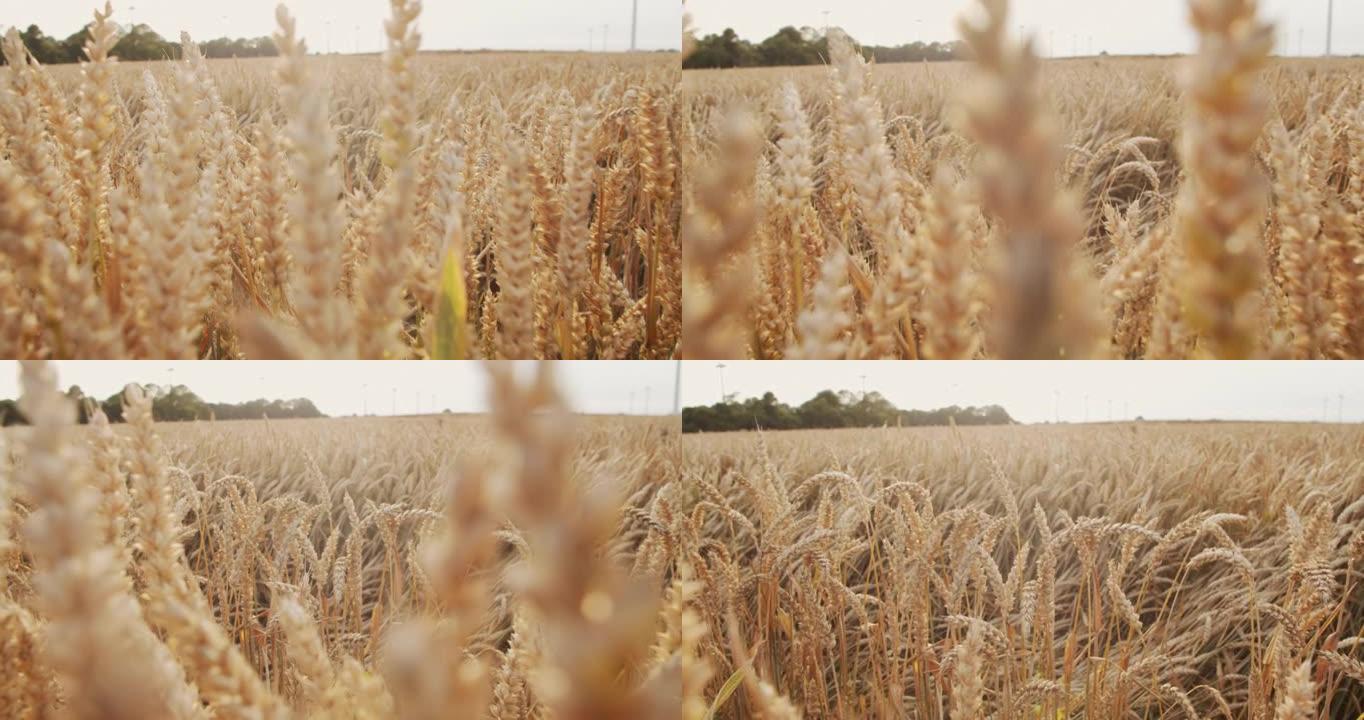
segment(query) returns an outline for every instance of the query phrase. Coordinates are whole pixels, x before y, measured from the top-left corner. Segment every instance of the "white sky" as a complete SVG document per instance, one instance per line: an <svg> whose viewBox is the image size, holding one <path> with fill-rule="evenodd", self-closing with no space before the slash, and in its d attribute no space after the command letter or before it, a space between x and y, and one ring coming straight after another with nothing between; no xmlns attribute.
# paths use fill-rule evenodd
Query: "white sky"
<svg viewBox="0 0 1364 720"><path fill-rule="evenodd" d="M419 23L425 49L520 49L573 50L602 49L603 35L611 51L628 50L633 0L502 0L475 2L467 0L426 0ZM232 0L212 3L201 0L115 0L113 19L122 24L145 23L167 38L176 39L183 29L197 39L268 36L274 31L277 0ZM287 4L311 50L326 52L329 38L335 52L374 52L384 47L383 20L389 16L389 3L384 0L288 0ZM0 4L0 26L37 24L46 34L64 39L91 21L94 8L103 6L104 0L6 0ZM639 9L637 46L642 50L680 48L681 9L676 0L638 0Z"/></svg>
<svg viewBox="0 0 1364 720"><path fill-rule="evenodd" d="M732 26L741 37L756 41L767 37L784 25L824 27L824 10L829 10L828 24L843 28L862 44L893 45L916 41L956 40L955 18L975 3L961 0L907 2L898 0L689 0L688 7L699 33L710 34ZM1057 56L1087 53L1091 43L1093 54L1105 50L1114 54L1163 54L1189 52L1194 48L1194 38L1187 21L1187 0L1015 0L1011 4L1012 23L1037 37L1039 50L1047 54L1050 45ZM1261 0L1261 16L1277 23L1282 54L1320 55L1325 51L1327 0ZM1364 53L1364 3L1357 0L1334 0L1334 54ZM1299 53L1299 30L1302 34L1302 49Z"/></svg>
<svg viewBox="0 0 1364 720"><path fill-rule="evenodd" d="M808 361L730 361L723 370L725 392L745 398L771 391L783 402L797 406L825 389L861 392L864 375L866 390L879 392L901 409L933 409L954 405L1002 405L1016 421L1051 422L1059 400L1059 414L1062 421L1084 421L1087 396L1090 421L1108 420L1110 400L1113 418L1263 420L1322 421L1324 399L1328 400L1327 419L1337 421L1340 394L1344 393L1344 421L1364 422L1364 362L1187 362L1058 361L1054 362L995 361L949 362ZM714 362L684 362L682 406L709 405L719 401L721 372Z"/></svg>
<svg viewBox="0 0 1364 720"><path fill-rule="evenodd" d="M326 415L338 416L364 413L366 394L370 414L393 414L395 398L398 414L451 410L455 412L483 412L487 410L486 373L481 362L308 361L180 362L136 361L57 361L58 383L63 390L77 384L85 394L105 399L131 382L185 385L206 401L236 403L260 398L275 399L309 398ZM672 412L677 364L669 361L554 361L559 387L575 411L597 414L666 414ZM18 362L0 360L0 399L18 397ZM532 373L531 362L518 362L520 372Z"/></svg>

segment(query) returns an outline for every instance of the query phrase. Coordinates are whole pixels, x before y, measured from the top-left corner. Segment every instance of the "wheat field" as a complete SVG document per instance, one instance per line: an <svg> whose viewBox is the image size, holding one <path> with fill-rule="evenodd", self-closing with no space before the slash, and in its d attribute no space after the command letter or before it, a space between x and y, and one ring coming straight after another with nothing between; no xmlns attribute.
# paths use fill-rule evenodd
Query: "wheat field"
<svg viewBox="0 0 1364 720"><path fill-rule="evenodd" d="M82 66L37 66L13 28L3 43L9 67L0 68L0 356L11 358L368 358L647 359L673 356L680 332L680 204L677 199L676 90L679 73L677 53L421 53L419 0L392 0L383 56L311 56L287 9L279 7L275 37L280 59L205 60L189 37L183 37L183 61L120 64L108 55L120 32L107 7L96 13Z"/></svg>
<svg viewBox="0 0 1364 720"><path fill-rule="evenodd" d="M1271 57L1274 36L1252 0L1193 0L1186 4L1199 47L1191 57L1039 59L1034 41L1014 36L1007 0L963 1L959 34L976 59L972 62L871 65L834 29L828 67L685 71L682 82L684 169L687 196L684 342L687 357L751 358L1364 358L1364 61L1357 59L1286 59Z"/></svg>
<svg viewBox="0 0 1364 720"><path fill-rule="evenodd" d="M685 435L679 546L700 583L699 619L710 629L701 650L716 678L741 677L745 688L731 696L715 717L900 718L1356 718L1364 709L1364 433L1356 426L1270 424L1125 424L803 431Z"/></svg>
<svg viewBox="0 0 1364 720"><path fill-rule="evenodd" d="M126 425L73 426L75 408L57 390L53 368L36 360L22 368L23 410L35 425L0 433L0 714L6 718L554 718L558 720L676 719L682 670L694 662L683 620L694 590L676 571L665 530L680 471L677 418L575 417L561 403L547 366L529 383L494 366L490 416L340 419L153 424L146 395L129 390Z"/></svg>

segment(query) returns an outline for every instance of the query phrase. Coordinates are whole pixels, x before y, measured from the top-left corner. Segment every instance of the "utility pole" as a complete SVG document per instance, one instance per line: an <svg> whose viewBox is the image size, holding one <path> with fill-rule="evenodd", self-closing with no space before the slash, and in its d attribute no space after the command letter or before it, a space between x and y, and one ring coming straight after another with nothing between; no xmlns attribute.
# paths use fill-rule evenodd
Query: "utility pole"
<svg viewBox="0 0 1364 720"><path fill-rule="evenodd" d="M682 363L678 359L675 366L674 402L674 414L681 415L680 400L681 378Z"/></svg>
<svg viewBox="0 0 1364 720"><path fill-rule="evenodd" d="M631 25L631 37L630 50L633 52L637 50L637 31L638 9L638 0L634 0Z"/></svg>
<svg viewBox="0 0 1364 720"><path fill-rule="evenodd" d="M829 21L829 16L831 11L827 10L822 11L824 19L824 34L827 39L829 32L830 28Z"/></svg>
<svg viewBox="0 0 1364 720"><path fill-rule="evenodd" d="M861 383L861 388L862 396L865 400L866 394L866 375L860 375Z"/></svg>
<svg viewBox="0 0 1364 720"><path fill-rule="evenodd" d="M717 363L716 367L719 373L719 378L721 393L721 404L726 403L726 396L724 378L724 370L727 366L722 363Z"/></svg>
<svg viewBox="0 0 1364 720"><path fill-rule="evenodd" d="M1334 0L1328 0L1328 5L1326 39L1325 53L1327 57L1332 56L1332 41L1333 19L1333 8Z"/></svg>

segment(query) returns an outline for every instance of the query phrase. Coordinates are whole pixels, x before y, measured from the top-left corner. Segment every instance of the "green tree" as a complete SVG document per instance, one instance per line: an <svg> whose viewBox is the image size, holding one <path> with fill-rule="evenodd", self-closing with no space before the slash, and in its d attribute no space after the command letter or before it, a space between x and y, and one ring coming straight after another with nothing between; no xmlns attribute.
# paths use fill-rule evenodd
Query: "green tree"
<svg viewBox="0 0 1364 720"><path fill-rule="evenodd" d="M61 43L55 39L46 35L37 25L33 24L20 33L20 38L25 46L35 59L42 64L57 64L65 61L65 50Z"/></svg>
<svg viewBox="0 0 1364 720"><path fill-rule="evenodd" d="M757 53L761 65L770 66L795 66L819 64L822 60L820 49L796 28L787 26L763 41L757 46Z"/></svg>
<svg viewBox="0 0 1364 720"><path fill-rule="evenodd" d="M683 67L689 69L728 68L748 66L757 64L757 54L752 44L738 37L737 33L732 28L727 28L718 35L708 35L698 41L694 52L684 60Z"/></svg>
<svg viewBox="0 0 1364 720"><path fill-rule="evenodd" d="M114 56L126 61L137 61L175 59L180 59L181 49L178 43L169 42L145 24L137 24L121 37L110 53Z"/></svg>

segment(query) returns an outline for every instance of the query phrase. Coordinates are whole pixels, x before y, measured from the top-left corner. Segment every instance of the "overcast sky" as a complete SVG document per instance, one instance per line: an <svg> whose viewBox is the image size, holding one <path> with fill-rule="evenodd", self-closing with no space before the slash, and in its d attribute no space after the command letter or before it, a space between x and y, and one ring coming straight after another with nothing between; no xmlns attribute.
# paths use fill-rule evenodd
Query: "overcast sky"
<svg viewBox="0 0 1364 720"><path fill-rule="evenodd" d="M261 398L276 399L310 398L326 415L338 416L364 413L367 399L370 414L392 414L395 408L398 414L433 411L478 412L487 411L486 373L480 362L307 361L185 362L131 361L57 361L58 381L62 389L78 384L85 394L104 399L131 382L185 385L208 402L238 402ZM597 414L666 414L673 411L676 363L665 361L570 361L553 363L560 388L576 411ZM18 362L0 360L0 398L18 397ZM520 372L531 372L530 362L521 362Z"/></svg>
<svg viewBox="0 0 1364 720"><path fill-rule="evenodd" d="M892 0L689 0L688 8L700 33L709 34L732 26L743 38L763 39L784 25L824 27L824 10L829 10L828 24L841 27L863 44L896 45L911 41L956 40L955 19L966 8L975 4L962 0L916 1ZM1053 46L1055 55L1082 53L1106 51L1116 54L1188 53L1195 45L1187 20L1187 0L1015 0L1011 5L1013 24L1036 36L1042 52ZM1261 16L1277 23L1281 44L1287 42L1287 54L1299 54L1299 31L1302 31L1302 54L1319 55L1325 50L1327 0L1261 0ZM1364 3L1359 0L1336 0L1333 51L1337 54L1364 53Z"/></svg>
<svg viewBox="0 0 1364 720"><path fill-rule="evenodd" d="M419 23L425 49L531 49L564 50L601 49L604 38L609 51L629 49L632 0L510 0L475 2L464 0L426 0ZM270 35L276 27L274 11L279 0L234 0L212 3L201 0L115 0L114 21L146 23L163 35L175 39L183 29L200 41L220 37L253 37ZM286 3L299 24L299 30L313 51L327 51L328 41L335 52L374 52L384 47L383 20L389 16L389 3L384 0L290 0ZM0 26L38 24L47 34L65 38L92 20L92 11L105 0L6 0L0 3ZM680 48L681 10L677 0L638 0L639 13L637 48L644 50Z"/></svg>
<svg viewBox="0 0 1364 720"><path fill-rule="evenodd" d="M865 390L879 392L901 409L933 409L954 405L1002 405L1017 421L1050 422L1058 409L1062 421L1084 421L1087 397L1090 421L1108 420L1111 401L1112 418L1320 421L1323 417L1323 399L1329 403L1324 416L1334 422L1338 417L1340 394L1344 394L1344 421L1364 422L1364 362L1168 362L1070 361L1048 362L996 361L954 362L796 362L731 361L723 364L724 391L744 398L772 391L783 403L800 404L825 389L861 392L865 376ZM684 362L682 388L683 406L708 405L720 400L721 372L714 362Z"/></svg>

